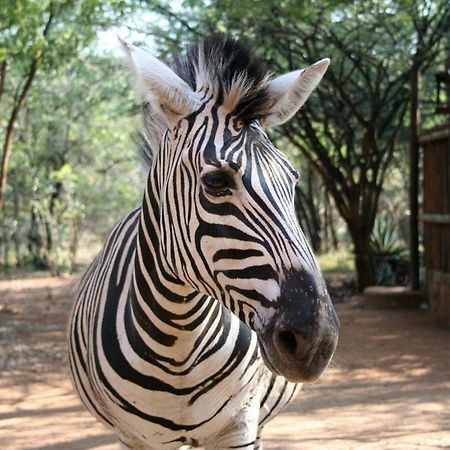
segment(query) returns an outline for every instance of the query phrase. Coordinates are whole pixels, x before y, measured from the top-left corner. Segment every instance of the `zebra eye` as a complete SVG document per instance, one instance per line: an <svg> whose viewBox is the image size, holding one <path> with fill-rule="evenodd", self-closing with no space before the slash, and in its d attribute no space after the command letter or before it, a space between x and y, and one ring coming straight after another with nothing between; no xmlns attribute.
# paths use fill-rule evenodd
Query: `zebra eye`
<svg viewBox="0 0 450 450"><path fill-rule="evenodd" d="M212 172L207 174L202 177L202 181L206 190L213 195L216 194L222 195L230 193L229 188L231 188L232 183L228 174L224 172L216 171L218 172Z"/></svg>

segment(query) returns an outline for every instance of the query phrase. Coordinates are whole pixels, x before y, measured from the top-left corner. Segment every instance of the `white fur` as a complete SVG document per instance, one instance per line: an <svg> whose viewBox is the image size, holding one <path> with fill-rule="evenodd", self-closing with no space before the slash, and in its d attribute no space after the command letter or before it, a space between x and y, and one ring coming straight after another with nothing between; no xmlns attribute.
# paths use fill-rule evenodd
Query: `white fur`
<svg viewBox="0 0 450 450"><path fill-rule="evenodd" d="M160 113L166 120L168 126L172 127L183 117L187 116L196 110L200 105L200 97L180 78L167 66L149 53L131 44L124 41L119 38L128 60L134 71L136 76L138 87L144 99L150 102L154 110Z"/></svg>
<svg viewBox="0 0 450 450"><path fill-rule="evenodd" d="M260 123L265 127L278 125L287 121L296 113L305 102L314 89L319 83L326 71L330 62L329 58L325 58L303 70L294 71L277 77L271 80L268 87L273 98L274 102L270 112Z"/></svg>

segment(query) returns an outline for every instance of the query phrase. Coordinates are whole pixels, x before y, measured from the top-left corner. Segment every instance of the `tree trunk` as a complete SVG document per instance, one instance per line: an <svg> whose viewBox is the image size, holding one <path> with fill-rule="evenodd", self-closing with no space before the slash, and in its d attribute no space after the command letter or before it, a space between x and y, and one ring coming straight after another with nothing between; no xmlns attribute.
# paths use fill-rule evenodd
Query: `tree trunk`
<svg viewBox="0 0 450 450"><path fill-rule="evenodd" d="M331 202L326 189L324 189L323 194L323 201L325 206L324 229L325 252L331 249L338 250L338 241L336 233L333 215L333 206Z"/></svg>
<svg viewBox="0 0 450 450"><path fill-rule="evenodd" d="M14 247L16 259L15 258L16 267L22 267L22 261L20 247L19 227L20 227L19 223L20 223L19 217L20 213L20 202L18 193L14 190L14 210L15 218L19 221L15 227L13 234Z"/></svg>
<svg viewBox="0 0 450 450"><path fill-rule="evenodd" d="M3 230L3 234L2 238L3 244L3 261L4 269L7 270L10 268L10 264L9 249L10 251L9 245L9 241L6 230Z"/></svg>
<svg viewBox="0 0 450 450"><path fill-rule="evenodd" d="M358 289L362 291L365 288L371 285L374 285L376 281L372 253L370 243L371 230L359 222L351 227L349 225L349 230L352 237L354 248L355 268L357 276Z"/></svg>
<svg viewBox="0 0 450 450"><path fill-rule="evenodd" d="M419 239L418 224L419 204L418 200L419 192L419 144L418 135L419 121L418 98L419 72L418 66L414 61L411 76L410 113L410 147L409 200L410 216L409 214L410 237L409 241L410 263L410 285L412 290L417 290L420 288L419 279Z"/></svg>
<svg viewBox="0 0 450 450"><path fill-rule="evenodd" d="M79 234L76 222L74 219L72 222L72 234L70 242L70 273L74 273L76 269L76 260L79 241Z"/></svg>
<svg viewBox="0 0 450 450"><path fill-rule="evenodd" d="M318 252L321 250L322 244L320 232L321 227L317 225L318 219L314 217L318 215L313 201L309 202L308 199L308 193L305 193L300 187L296 186L295 207L298 221L302 230L306 234L308 242L309 242L314 252Z"/></svg>
<svg viewBox="0 0 450 450"><path fill-rule="evenodd" d="M6 268L4 262L3 254L4 244L3 238L0 232L0 270L3 270L3 268Z"/></svg>
<svg viewBox="0 0 450 450"><path fill-rule="evenodd" d="M23 87L18 98L15 102L9 119L4 140L0 174L0 213L2 212L4 204L4 196L6 191L7 179L8 164L12 149L15 130L19 114L24 106L27 95L37 72L42 55L42 49L39 48L35 53L32 58L29 70ZM46 38L50 29L53 19L53 12L51 12L45 25L43 32L44 39Z"/></svg>
<svg viewBox="0 0 450 450"><path fill-rule="evenodd" d="M312 226L312 243L314 251L318 252L322 250L322 230L323 226L321 218L319 214L319 207L320 199L319 195L314 196L316 186L314 186L314 173L312 168L308 164L307 173L307 206L310 210Z"/></svg>
<svg viewBox="0 0 450 450"><path fill-rule="evenodd" d="M4 90L6 76L7 72L8 64L7 60L5 60L1 63L0 68L0 103L2 98Z"/></svg>

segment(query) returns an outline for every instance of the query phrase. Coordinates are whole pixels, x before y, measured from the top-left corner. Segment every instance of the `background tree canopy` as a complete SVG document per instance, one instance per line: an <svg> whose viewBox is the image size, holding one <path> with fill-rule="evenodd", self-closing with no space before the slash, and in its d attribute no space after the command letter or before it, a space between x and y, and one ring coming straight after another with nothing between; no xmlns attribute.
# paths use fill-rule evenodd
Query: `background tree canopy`
<svg viewBox="0 0 450 450"><path fill-rule="evenodd" d="M167 58L170 53L207 34L224 32L248 39L259 56L277 73L304 67L324 57L331 57L332 64L322 84L299 114L287 124L273 132L273 139L293 159L303 175L297 190L297 207L300 221L318 253L339 247L352 248L360 288L380 280L376 257L388 248L397 254L402 253L402 243L407 237L402 225L407 216L408 127L411 75L421 71L422 110L427 113L433 90L433 75L444 59L449 46L450 8L448 1L369 1L349 3L341 1L203 0L177 2L169 1L11 1L0 0L0 140L3 149L0 191L0 261L3 269L16 266L49 267L56 272L65 269L73 271L78 248L86 246L86 238L101 240L119 217L139 203L143 181L130 137L139 125L137 99L118 55L100 50L96 42L99 30L135 29L137 41L150 39L154 51ZM425 126L430 125L435 115L425 115ZM396 242L388 247L386 235Z"/></svg>

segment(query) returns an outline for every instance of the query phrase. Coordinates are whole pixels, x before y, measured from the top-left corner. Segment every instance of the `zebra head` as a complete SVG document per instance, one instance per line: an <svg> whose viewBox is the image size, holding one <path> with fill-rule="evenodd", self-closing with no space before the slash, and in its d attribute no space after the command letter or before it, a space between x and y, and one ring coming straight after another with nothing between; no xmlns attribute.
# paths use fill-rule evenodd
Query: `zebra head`
<svg viewBox="0 0 450 450"><path fill-rule="evenodd" d="M339 323L315 258L297 221L294 206L294 186L300 177L283 153L276 149L265 133L264 128L285 122L300 108L325 73L330 60L325 59L303 70L272 78L241 44L229 39L210 39L190 48L184 55L175 57L171 69L144 51L128 44L124 45L135 72L147 112L148 135L151 146L156 147L155 140L160 140L149 177L148 190L153 192L159 207L160 251L164 262L174 276L190 289L210 296L218 300L257 333L261 353L268 367L275 373L295 382L316 380L328 364L336 347Z"/></svg>

